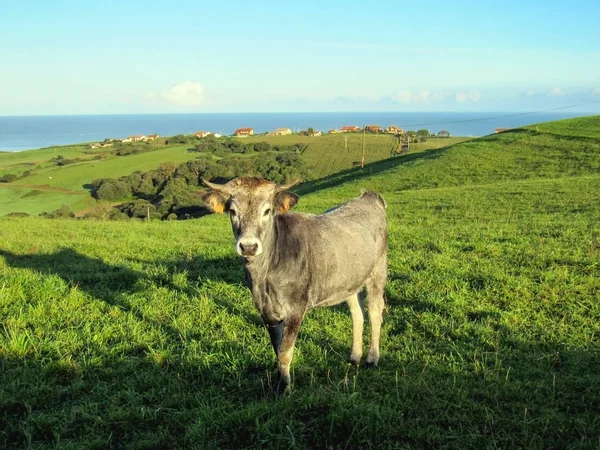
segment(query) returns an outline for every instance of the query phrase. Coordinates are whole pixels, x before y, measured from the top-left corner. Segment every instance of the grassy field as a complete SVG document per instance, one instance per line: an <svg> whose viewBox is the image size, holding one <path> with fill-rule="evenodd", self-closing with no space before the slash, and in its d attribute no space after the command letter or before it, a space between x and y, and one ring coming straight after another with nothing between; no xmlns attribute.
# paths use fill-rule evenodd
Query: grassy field
<svg viewBox="0 0 600 450"><path fill-rule="evenodd" d="M227 217L211 215L198 220L178 222L109 222L0 218L0 448L488 448L599 448L600 436L600 140L574 122L575 135L567 135L562 121L479 139L438 150L399 156L298 186L300 211L318 212L358 194L361 188L378 189L387 200L389 221L389 276L379 369L350 368L351 321L346 306L310 311L303 325L292 364L294 387L291 396L279 398L272 392L276 380L274 354L243 280ZM600 127L600 117L588 120L586 127Z"/></svg>
<svg viewBox="0 0 600 450"><path fill-rule="evenodd" d="M138 171L146 171L157 168L160 164L169 162L179 164L197 157L199 153L187 152L191 145L178 145L166 147L150 147L151 151L120 157L110 153L112 148L91 150L88 145L75 145L20 152L0 154L0 175L7 173L21 175L28 169L32 174L10 183L0 183L0 216L13 212L23 212L36 215L44 211L49 212L57 209L63 204L67 204L75 211L80 211L95 203L85 186L97 178L116 178ZM344 137L340 135L327 135L319 137L289 136L260 136L247 138L242 142L259 142L266 141L274 145L293 145L297 143L309 144L304 157L313 170L315 177L323 177L342 170L351 168L356 161L360 162L362 153L362 134L350 134L348 138L348 150L344 146ZM396 146L396 139L386 135L366 135L366 162L377 161L389 157ZM466 138L432 139L425 143L412 145L411 151L421 151L461 141ZM60 167L49 161L59 155L68 158L82 158L81 162ZM104 159L93 159L98 155L102 155Z"/></svg>
<svg viewBox="0 0 600 450"><path fill-rule="evenodd" d="M11 183L0 183L0 216L15 211L36 214L45 211L52 211L64 204L70 205L74 211L84 209L94 202L85 186L96 178L117 177L127 175L137 170L145 171L156 168L162 163L171 162L178 164L195 158L197 154L188 152L189 145L176 145L121 157L109 153L104 149L98 149L90 155L84 153L92 150L87 146L75 146L59 147L21 152L0 154L0 171L7 173L21 173L25 170L32 170L32 174ZM86 160L60 167L48 160L60 155L71 158L80 157ZM104 158L99 160L93 159L94 155L104 153ZM18 171L16 165L20 165Z"/></svg>

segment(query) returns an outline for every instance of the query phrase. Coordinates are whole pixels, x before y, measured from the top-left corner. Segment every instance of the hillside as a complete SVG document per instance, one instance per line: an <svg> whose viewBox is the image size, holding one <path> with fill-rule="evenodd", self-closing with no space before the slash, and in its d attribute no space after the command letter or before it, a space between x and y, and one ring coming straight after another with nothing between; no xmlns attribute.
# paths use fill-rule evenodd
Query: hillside
<svg viewBox="0 0 600 450"><path fill-rule="evenodd" d="M125 156L115 156L112 148L90 149L88 145L67 146L21 152L0 154L0 176L10 173L21 177L10 183L0 183L0 216L13 212L22 212L35 215L55 210L63 204L69 205L76 212L90 207L96 203L90 195L89 185L93 180L103 178L118 178L136 171L146 171L158 168L163 163L179 164L197 158L200 154L188 151L192 144L148 146L147 151ZM291 146L302 144L307 146L303 156L315 178L326 176L344 169L348 169L361 160L363 136L359 133L347 135L348 144L346 149L345 137L341 135L327 135L316 137L292 136L259 136L238 140L243 143L267 142L272 145ZM369 163L389 157L397 147L396 139L387 135L369 135L365 139L365 161ZM431 139L427 142L411 145L411 152L418 152L464 140L465 138ZM63 166L59 166L50 160L59 156L72 159L79 158L78 162Z"/></svg>
<svg viewBox="0 0 600 450"><path fill-rule="evenodd" d="M293 363L294 391L289 397L274 396L275 362L267 335L243 281L241 264L233 252L229 218L218 214L181 222L117 222L0 218L0 287L0 447L135 448L596 448L600 440L600 302L600 136L599 116L571 121L540 124L436 150L391 158L298 186L300 211L319 212L358 194L362 188L377 189L388 202L389 236L389 273L379 369L350 368L351 321L346 306L309 311L301 330Z"/></svg>

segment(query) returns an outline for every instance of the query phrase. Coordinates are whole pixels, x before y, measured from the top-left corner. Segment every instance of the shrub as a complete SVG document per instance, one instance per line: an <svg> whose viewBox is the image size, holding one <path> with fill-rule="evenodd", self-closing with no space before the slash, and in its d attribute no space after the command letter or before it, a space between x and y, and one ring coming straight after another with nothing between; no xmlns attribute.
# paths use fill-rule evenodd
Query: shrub
<svg viewBox="0 0 600 450"><path fill-rule="evenodd" d="M14 174L6 174L1 177L0 178L0 182L5 183L9 183L15 181L18 177Z"/></svg>
<svg viewBox="0 0 600 450"><path fill-rule="evenodd" d="M60 208L54 211L49 213L45 212L40 213L40 216L47 218L53 219L58 218L71 218L75 217L75 215L72 211L70 206L65 204L63 204Z"/></svg>
<svg viewBox="0 0 600 450"><path fill-rule="evenodd" d="M101 183L99 187L94 191L94 197L100 200L112 201L120 199L125 197L131 192L129 184L123 181L119 180L110 179L104 179Z"/></svg>

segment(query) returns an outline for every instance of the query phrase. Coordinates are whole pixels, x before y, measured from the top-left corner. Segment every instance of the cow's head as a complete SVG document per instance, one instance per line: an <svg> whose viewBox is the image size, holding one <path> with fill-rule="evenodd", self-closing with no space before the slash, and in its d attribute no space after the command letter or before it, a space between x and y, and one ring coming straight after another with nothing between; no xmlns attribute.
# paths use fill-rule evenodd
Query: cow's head
<svg viewBox="0 0 600 450"><path fill-rule="evenodd" d="M273 230L273 224L277 215L285 213L298 202L298 196L288 190L300 181L284 185L278 185L267 180L249 177L242 177L234 179L223 185L215 184L202 180L204 184L212 189L202 197L208 208L217 213L229 212L234 235L236 239L235 249L238 254L247 258L258 256L263 252L263 243Z"/></svg>

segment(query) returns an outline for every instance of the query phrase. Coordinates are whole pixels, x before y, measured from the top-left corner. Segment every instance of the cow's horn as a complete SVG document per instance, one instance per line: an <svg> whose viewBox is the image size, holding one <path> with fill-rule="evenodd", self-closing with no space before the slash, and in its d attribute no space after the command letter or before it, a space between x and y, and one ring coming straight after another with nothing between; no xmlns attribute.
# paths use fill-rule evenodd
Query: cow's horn
<svg viewBox="0 0 600 450"><path fill-rule="evenodd" d="M201 182L206 186L218 192L229 194L230 192L230 187L225 184L226 185L212 183L204 179L201 179Z"/></svg>
<svg viewBox="0 0 600 450"><path fill-rule="evenodd" d="M300 178L288 184L282 185L278 185L276 188L276 192L282 192L290 189L301 182Z"/></svg>

